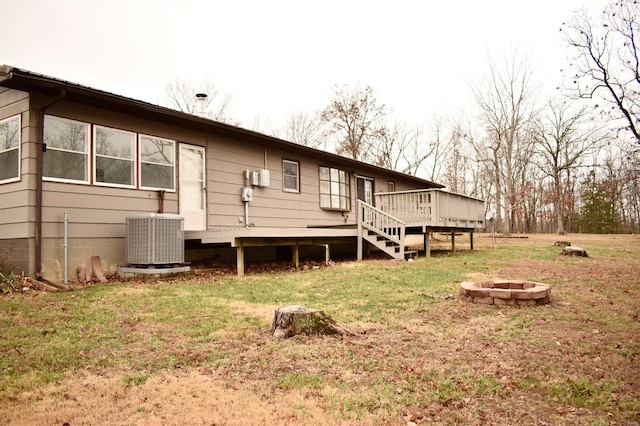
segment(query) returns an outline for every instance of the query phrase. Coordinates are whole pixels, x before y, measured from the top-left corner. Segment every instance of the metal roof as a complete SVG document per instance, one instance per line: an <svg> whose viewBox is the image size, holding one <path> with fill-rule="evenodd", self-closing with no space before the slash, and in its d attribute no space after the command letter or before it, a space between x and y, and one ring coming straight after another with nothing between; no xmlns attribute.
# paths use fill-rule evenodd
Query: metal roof
<svg viewBox="0 0 640 426"><path fill-rule="evenodd" d="M380 173L412 181L425 188L444 188L444 185L439 184L414 176L373 165L317 149L301 145L257 132L142 101L89 87L3 64L0 68L0 86L6 87L31 93L37 93L52 97L58 96L62 90L66 91L65 99L74 102L99 108L114 110L132 116L159 121L208 133L249 142L260 145L310 156L330 163L345 165L360 172L368 171Z"/></svg>

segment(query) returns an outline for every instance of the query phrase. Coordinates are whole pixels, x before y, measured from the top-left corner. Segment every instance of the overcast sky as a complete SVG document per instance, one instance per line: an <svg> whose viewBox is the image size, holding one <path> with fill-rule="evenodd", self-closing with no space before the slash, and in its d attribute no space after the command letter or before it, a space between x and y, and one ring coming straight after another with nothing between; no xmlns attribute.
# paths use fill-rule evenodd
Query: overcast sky
<svg viewBox="0 0 640 426"><path fill-rule="evenodd" d="M200 80L207 76L221 91L231 95L230 115L245 127L278 128L292 112L319 110L328 104L334 84L368 84L374 89L380 102L392 108L394 119L420 125L435 115L445 116L473 102L469 88L487 72L487 57L498 59L516 49L530 57L537 77L550 91L559 84L567 50L559 30L562 22L569 19L575 9L584 6L597 14L607 4L607 0L421 0L366 1L354 0L252 0L206 1L184 0L0 0L0 63L14 66L148 102L161 103L167 83L177 78Z"/></svg>

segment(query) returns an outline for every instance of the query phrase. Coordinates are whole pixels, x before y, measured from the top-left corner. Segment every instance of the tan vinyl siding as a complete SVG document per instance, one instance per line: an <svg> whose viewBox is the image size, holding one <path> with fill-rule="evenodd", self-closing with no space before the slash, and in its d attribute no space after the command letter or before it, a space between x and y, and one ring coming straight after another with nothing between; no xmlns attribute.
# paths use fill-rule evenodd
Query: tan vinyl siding
<svg viewBox="0 0 640 426"><path fill-rule="evenodd" d="M256 226L275 227L306 227L312 225L337 225L345 222L340 213L323 211L319 207L318 182L318 162L266 148L267 168L270 172L270 186L265 188L254 188L254 200L249 205L249 222ZM265 148L251 144L220 139L212 139L208 146L209 168L208 172L209 198L209 226L239 226L243 224L238 218L244 218L244 206L240 198L241 189L244 184L244 171L265 168ZM300 162L301 184L301 193L282 192L282 157Z"/></svg>
<svg viewBox="0 0 640 426"><path fill-rule="evenodd" d="M20 114L28 110L29 94L25 92L0 87L0 120L15 115Z"/></svg>
<svg viewBox="0 0 640 426"><path fill-rule="evenodd" d="M30 174L30 140L35 134L29 125L29 94L21 91L0 88L0 120L19 115L21 119L20 137L21 141L20 154L20 180L0 184L0 238L4 240L21 239L33 237L35 228L33 227L34 215L29 207L35 205L35 182L31 182L28 178Z"/></svg>
<svg viewBox="0 0 640 426"><path fill-rule="evenodd" d="M355 173L348 167L341 168L349 173L351 181L351 210L344 212L319 209L319 183L318 168L323 162L277 150L267 149L267 168L270 172L270 186L266 188L254 188L254 199L249 205L249 220L252 225L263 227L289 227L332 226L346 224L355 224L355 214L353 210L356 196ZM208 174L209 200L209 227L214 228L218 226L239 226L243 224L239 219L244 217L244 206L239 195L244 182L243 170L255 170L264 168L264 147L212 138L208 146L209 165ZM282 190L282 158L300 162L300 193L286 192ZM389 178L385 174L370 176L375 179L375 188L385 189ZM415 189L414 187L396 179L398 188ZM333 166L340 168L339 163Z"/></svg>
<svg viewBox="0 0 640 426"><path fill-rule="evenodd" d="M156 191L148 191L112 188L49 182L45 182L43 197L43 222L42 226L43 244L43 274L60 279L62 272L59 265L63 263L64 214L66 210L68 217L68 236L69 276L74 279L79 266L90 266L91 256L100 256L105 271L115 272L116 268L124 262L124 254L126 225L126 217L134 215L155 213L159 207L158 195ZM175 193L167 193L164 203L165 212L177 212L177 197Z"/></svg>
<svg viewBox="0 0 640 426"><path fill-rule="evenodd" d="M43 241L43 275L59 280L62 276L64 225L64 212L68 213L68 235L69 277L74 280L79 266L91 267L91 256L100 256L105 271L115 272L116 267L124 263L124 254L126 226L126 217L135 215L156 213L160 207L159 191L46 181L43 184L43 218L42 229ZM60 102L48 110L47 114L93 124L176 140L176 154L178 146L179 136L188 133L162 123L155 123L89 107L78 107L68 102ZM165 213L178 213L178 191L166 191L163 206ZM204 144L205 137L200 134L199 141ZM176 161L176 181L177 179L177 159Z"/></svg>
<svg viewBox="0 0 640 426"><path fill-rule="evenodd" d="M374 178L376 191L386 190L389 178L382 173L376 175L353 169L353 165L342 165L340 158L331 158L329 162L315 158L314 152L291 152L280 146L276 149L253 142L227 138L148 119L144 119L62 100L47 109L46 114L78 121L176 141L175 177L176 191L165 192L164 213L179 213L179 171L178 156L180 143L205 147L207 190L207 229L244 225L244 204L241 200L241 189L245 185L244 172L267 168L270 172L270 186L265 188L254 188L254 199L249 205L249 222L259 227L299 227L355 224L356 173ZM43 221L42 225L43 269L51 280L62 277L64 214L66 210L69 218L69 276L73 279L79 266L90 265L91 255L100 256L106 269L112 269L124 262L125 226L127 216L154 213L159 209L158 191L45 181L43 185ZM0 89L0 118L21 114L22 135L21 166L21 181L0 186L0 235L15 238L31 238L25 247L33 247L35 224L36 161L38 150L37 110L51 98ZM338 168L350 173L351 210L346 212L322 210L319 203L319 168L322 164ZM282 187L282 158L299 162L300 192L285 192ZM417 189L395 176L397 190ZM93 168L93 155L89 155Z"/></svg>

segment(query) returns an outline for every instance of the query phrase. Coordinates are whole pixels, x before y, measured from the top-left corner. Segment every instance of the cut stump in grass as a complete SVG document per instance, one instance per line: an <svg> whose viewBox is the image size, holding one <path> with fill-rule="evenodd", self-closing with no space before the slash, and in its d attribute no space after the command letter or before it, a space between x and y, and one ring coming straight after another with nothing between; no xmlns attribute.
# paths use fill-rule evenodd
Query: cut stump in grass
<svg viewBox="0 0 640 426"><path fill-rule="evenodd" d="M296 305L290 305L278 309L275 313L270 333L277 338L288 338L297 335L331 335L335 334L344 335L353 335L354 333L340 326L332 319L321 310L311 309Z"/></svg>
<svg viewBox="0 0 640 426"><path fill-rule="evenodd" d="M563 248L569 246L571 246L571 243L567 241L556 241L554 244L554 246L558 246Z"/></svg>
<svg viewBox="0 0 640 426"><path fill-rule="evenodd" d="M588 257L587 251L582 248L577 246L565 246L567 247L563 247L563 249L561 253L563 255L571 256Z"/></svg>

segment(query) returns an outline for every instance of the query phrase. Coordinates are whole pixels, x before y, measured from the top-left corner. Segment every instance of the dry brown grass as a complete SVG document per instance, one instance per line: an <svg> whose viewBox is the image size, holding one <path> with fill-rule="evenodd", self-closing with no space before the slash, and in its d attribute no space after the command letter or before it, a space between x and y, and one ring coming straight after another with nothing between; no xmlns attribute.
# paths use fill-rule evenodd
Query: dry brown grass
<svg viewBox="0 0 640 426"><path fill-rule="evenodd" d="M386 323L361 319L344 325L360 333L354 337L298 337L278 342L256 329L223 329L214 334L210 345L225 356L212 364L198 358L199 352L182 347L184 357L193 357L186 367L180 365L147 374L139 380L124 366L96 373L95 368L76 372L53 384L30 390L1 405L0 422L19 425L46 424L198 425L397 424L636 424L640 421L640 243L638 236L567 236L541 235L523 239L499 239L497 245L527 247L569 238L573 244L596 248L600 252L586 259L561 257L551 260L532 257L492 258L470 257L458 267L470 269L466 279L505 278L533 278L553 284L551 305L532 308L501 307L470 304L457 298L437 299L434 309L426 309L413 316ZM261 324L268 324L279 305L229 301L226 306L232 311L258 318ZM152 331L134 324L123 325L129 333L158 333L171 341L172 330L157 323ZM493 245L491 238L479 237L476 244L486 250ZM631 256L617 257L615 251L623 251ZM127 349L142 354L144 349Z"/></svg>

